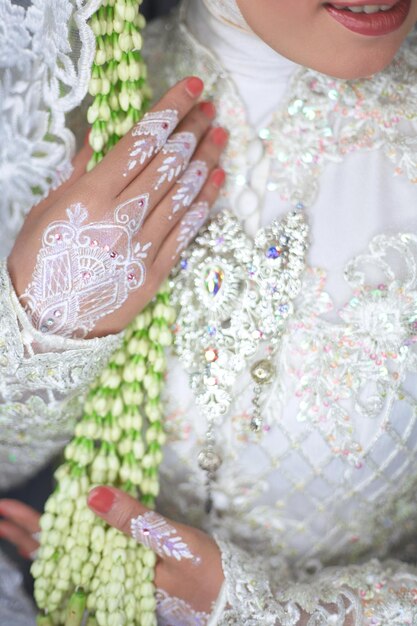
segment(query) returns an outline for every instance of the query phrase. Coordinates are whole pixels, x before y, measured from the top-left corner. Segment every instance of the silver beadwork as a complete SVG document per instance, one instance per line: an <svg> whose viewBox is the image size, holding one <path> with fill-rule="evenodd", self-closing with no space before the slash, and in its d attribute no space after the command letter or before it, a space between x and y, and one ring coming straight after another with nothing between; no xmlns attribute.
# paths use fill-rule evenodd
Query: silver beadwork
<svg viewBox="0 0 417 626"><path fill-rule="evenodd" d="M248 360L255 355L263 343L268 343L273 354L276 349L286 321L292 310L292 301L299 293L308 243L308 227L300 205L281 221L275 221L269 227L259 231L254 242L245 234L236 218L228 211L218 214L191 247L174 280L173 298L179 309L177 321L176 346L178 354L190 376L190 382L198 404L208 421L205 446L198 456L198 465L206 472L207 484L206 512L210 512L212 505L211 484L223 460L215 449L214 425L228 412L232 398L232 390L238 374L244 369ZM250 371L256 384L253 402L254 407L250 427L253 432L260 432L263 422L260 407L261 388L272 381L274 368L271 357L256 361Z"/></svg>
<svg viewBox="0 0 417 626"><path fill-rule="evenodd" d="M189 250L186 265L175 277L173 298L179 309L176 338L176 349L188 373L197 402L207 419L216 420L227 414L231 403L232 389L238 375L245 367L248 360L255 355L262 342L269 342L283 333L286 319L292 311L292 300L299 294L307 246L308 228L302 211L291 211L285 218L260 231L254 242L244 233L235 217L228 211L215 217ZM273 364L267 364L266 369L270 369Z"/></svg>

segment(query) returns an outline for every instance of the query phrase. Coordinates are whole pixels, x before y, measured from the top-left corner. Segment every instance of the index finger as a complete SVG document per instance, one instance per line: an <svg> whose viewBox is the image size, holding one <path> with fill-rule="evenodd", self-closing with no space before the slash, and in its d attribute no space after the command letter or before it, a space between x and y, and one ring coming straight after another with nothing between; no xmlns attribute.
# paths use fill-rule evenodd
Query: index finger
<svg viewBox="0 0 417 626"><path fill-rule="evenodd" d="M113 487L101 486L92 489L88 496L88 506L106 522L127 535L131 536L139 543L150 549L162 559L173 559L177 561L188 560L193 564L200 564L200 557L193 552L193 548L188 545L187 541L191 539L190 545L194 543L185 526L179 523L172 524L170 520L152 510L150 510L129 495Z"/></svg>
<svg viewBox="0 0 417 626"><path fill-rule="evenodd" d="M195 105L204 88L203 82L200 78L193 76L182 80L169 90L152 108L116 145L94 169L94 175L99 175L102 182L100 191L115 197L144 169L149 162L160 150L176 127Z"/></svg>

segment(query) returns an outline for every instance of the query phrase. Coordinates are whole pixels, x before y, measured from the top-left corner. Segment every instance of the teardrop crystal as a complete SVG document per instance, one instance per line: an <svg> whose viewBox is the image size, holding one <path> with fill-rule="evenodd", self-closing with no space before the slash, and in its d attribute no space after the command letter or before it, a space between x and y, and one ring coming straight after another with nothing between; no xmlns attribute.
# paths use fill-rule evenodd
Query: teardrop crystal
<svg viewBox="0 0 417 626"><path fill-rule="evenodd" d="M224 278L224 274L223 270L219 267L211 267L207 272L205 276L205 286L209 294L215 297L221 289L223 282Z"/></svg>

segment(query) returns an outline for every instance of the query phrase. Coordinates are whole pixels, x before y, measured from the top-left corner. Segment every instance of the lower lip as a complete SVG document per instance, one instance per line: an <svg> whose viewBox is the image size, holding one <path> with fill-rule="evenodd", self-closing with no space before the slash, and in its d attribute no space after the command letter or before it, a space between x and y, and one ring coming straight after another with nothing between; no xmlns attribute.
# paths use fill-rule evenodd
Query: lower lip
<svg viewBox="0 0 417 626"><path fill-rule="evenodd" d="M411 0L399 0L391 9L385 12L381 11L372 14L360 13L354 13L347 10L339 9L329 5L324 6L330 15L332 17L343 26L349 30L362 35L369 36L381 36L389 34L400 28L407 18L410 10Z"/></svg>

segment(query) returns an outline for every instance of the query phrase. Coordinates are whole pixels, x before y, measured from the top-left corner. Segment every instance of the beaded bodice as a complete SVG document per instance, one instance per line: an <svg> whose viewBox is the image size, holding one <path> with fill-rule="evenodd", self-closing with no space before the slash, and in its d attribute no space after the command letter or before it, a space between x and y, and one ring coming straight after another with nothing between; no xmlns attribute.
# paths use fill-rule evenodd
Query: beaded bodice
<svg viewBox="0 0 417 626"><path fill-rule="evenodd" d="M233 388L233 404L227 416L217 425L217 445L223 461L213 488L214 510L209 519L204 512L204 478L197 464L198 453L203 445L206 422L196 404L185 373L175 354L171 358L166 394L169 442L163 463L161 504L169 514L216 531L222 536L273 560L283 555L301 567L318 561L354 560L367 553L384 554L396 543L406 541L406 529L415 525L417 514L414 502L417 399L416 395L417 241L412 204L417 198L417 166L412 147L416 141L415 116L417 61L410 39L392 66L375 79L351 82L337 81L308 70L295 71L285 99L267 125L257 130L266 150L259 164L251 168L251 146L257 135L246 121L244 103L214 55L196 42L185 25L174 21L165 26L165 44L168 82L188 73L199 73L206 81L208 94L215 99L220 121L231 130L231 142L223 164L229 174L228 187L220 205L232 207L244 224L247 217L241 210L242 183L251 179L264 180L264 194L269 190L276 194L277 216L282 215L287 202L303 199L308 205L313 239L309 265L280 349L274 358L276 378L263 399L264 428L258 435L250 432L253 386L249 365L238 377ZM328 182L346 171L347 186L363 164L370 171L369 188L356 196L366 209L396 185L398 202L385 202L369 228L369 217L364 216L364 233L346 243L338 228L355 233L358 218L336 209L337 217L326 215L335 226L334 237L345 246L343 265L327 236L326 251L321 249L323 217L319 203L337 207L337 186ZM377 164L381 169L375 178L372 173Z"/></svg>

